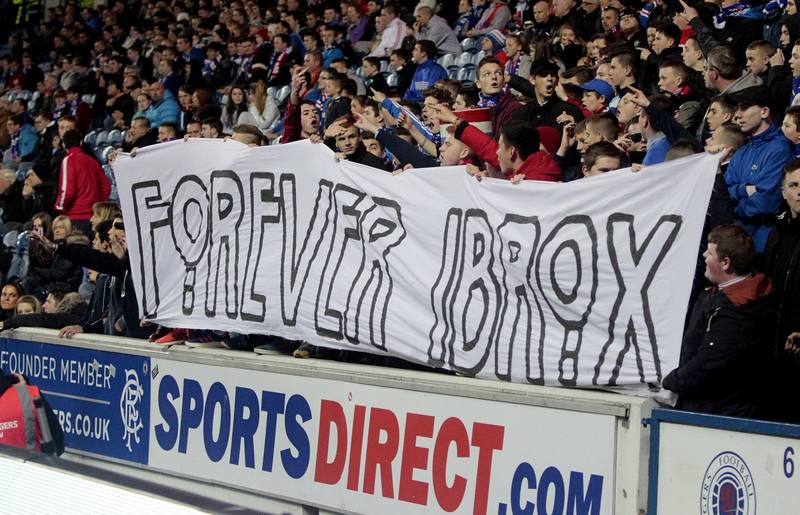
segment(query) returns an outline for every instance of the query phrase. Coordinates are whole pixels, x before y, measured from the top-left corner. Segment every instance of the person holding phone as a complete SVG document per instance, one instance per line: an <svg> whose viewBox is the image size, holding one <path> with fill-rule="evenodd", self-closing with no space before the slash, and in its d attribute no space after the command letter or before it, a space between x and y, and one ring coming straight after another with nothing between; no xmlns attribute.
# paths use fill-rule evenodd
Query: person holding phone
<svg viewBox="0 0 800 515"><path fill-rule="evenodd" d="M113 322L113 327L117 334L135 338L148 338L149 330L141 326L138 313L138 302L131 272L124 221L122 216L116 216L109 232L112 252L106 253L84 246L65 243L55 243L41 234L31 233L31 239L55 255L63 257L73 262L100 273L104 273L114 278L109 314Z"/></svg>

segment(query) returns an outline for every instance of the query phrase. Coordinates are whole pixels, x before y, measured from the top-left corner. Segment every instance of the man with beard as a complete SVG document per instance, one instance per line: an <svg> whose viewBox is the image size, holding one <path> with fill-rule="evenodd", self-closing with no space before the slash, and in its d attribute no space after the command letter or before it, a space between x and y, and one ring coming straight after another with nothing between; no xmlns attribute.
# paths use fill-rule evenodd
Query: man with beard
<svg viewBox="0 0 800 515"><path fill-rule="evenodd" d="M564 114L571 116L574 121L579 121L583 119L582 111L577 107L560 99L555 93L555 88L558 82L559 67L546 59L540 59L532 64L530 80L526 80L516 76L511 78L510 87L533 99L529 104L525 105L514 111L512 118L516 120L525 120L532 121L537 126L545 125L560 130L562 126L556 121L558 117Z"/></svg>

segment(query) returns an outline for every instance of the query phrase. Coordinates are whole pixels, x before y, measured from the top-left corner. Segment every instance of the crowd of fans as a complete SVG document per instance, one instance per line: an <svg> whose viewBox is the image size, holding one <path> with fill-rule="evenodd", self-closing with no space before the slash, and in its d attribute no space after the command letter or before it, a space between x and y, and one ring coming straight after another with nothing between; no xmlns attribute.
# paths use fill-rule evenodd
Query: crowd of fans
<svg viewBox="0 0 800 515"><path fill-rule="evenodd" d="M108 162L115 150L130 151L178 138L231 138L254 147L306 139L330 146L339 157L399 175L410 168L462 165L478 179L563 181L584 180L626 166L645 167L704 151L723 154L707 215L679 368L665 377L663 386L679 394L679 407L721 414L800 420L800 411L776 402L776 392L793 388L800 377L800 312L796 301L800 243L800 27L795 0L697 2L680 0L476 0L411 2L298 0L119 0L95 9L70 3L43 13L36 3L20 3L0 48L0 147L4 151L0 183L3 244L1 313L3 328L31 325L59 328L64 336L86 331L151 339L154 345L226 346L307 357L330 352L276 338L140 325L127 257L124 222L116 204L113 171ZM352 353L346 359L368 359Z"/></svg>

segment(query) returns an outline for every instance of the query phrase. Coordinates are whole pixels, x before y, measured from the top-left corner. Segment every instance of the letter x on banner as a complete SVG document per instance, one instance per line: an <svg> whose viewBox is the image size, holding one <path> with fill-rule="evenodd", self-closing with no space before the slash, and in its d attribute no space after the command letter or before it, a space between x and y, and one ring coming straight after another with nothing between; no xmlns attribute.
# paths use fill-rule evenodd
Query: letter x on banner
<svg viewBox="0 0 800 515"><path fill-rule="evenodd" d="M321 346L388 355L473 376L556 386L629 385L656 383L677 366L684 318L718 157L702 154L647 168L639 173L621 170L564 184L527 181L517 186L503 180L474 180L460 167L412 170L396 176L347 161L337 162L329 148L306 141L252 149L233 140L187 140L142 148L134 158L122 154L114 165L126 224L129 254L141 317L166 326L276 335Z"/></svg>

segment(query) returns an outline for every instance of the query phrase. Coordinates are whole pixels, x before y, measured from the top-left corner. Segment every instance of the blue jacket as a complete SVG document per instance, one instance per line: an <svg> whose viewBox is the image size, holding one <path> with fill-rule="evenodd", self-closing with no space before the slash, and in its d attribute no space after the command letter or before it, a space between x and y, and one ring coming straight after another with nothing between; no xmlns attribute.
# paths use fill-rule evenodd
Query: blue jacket
<svg viewBox="0 0 800 515"><path fill-rule="evenodd" d="M783 134L778 125L773 125L761 134L751 137L748 143L735 152L727 169L725 178L731 198L736 202L735 217L753 238L757 252L761 253L764 249L772 225L770 221L778 211L782 198L781 192L782 168L793 155L793 147ZM756 186L756 192L748 197L746 185Z"/></svg>
<svg viewBox="0 0 800 515"><path fill-rule="evenodd" d="M18 155L21 157L27 157L32 160L37 149L39 140L37 132L35 128L29 124L25 124L20 127L20 129L17 141L18 149Z"/></svg>
<svg viewBox="0 0 800 515"><path fill-rule="evenodd" d="M180 112L180 107L169 90L165 90L163 99L154 103L146 110L145 115L150 121L153 128L157 128L163 123L169 122L177 124Z"/></svg>
<svg viewBox="0 0 800 515"><path fill-rule="evenodd" d="M406 92L404 96L404 100L422 103L424 99L422 92L434 86L437 81L448 79L448 74L446 70L434 60L428 60L417 67L412 79L411 85Z"/></svg>
<svg viewBox="0 0 800 515"><path fill-rule="evenodd" d="M323 68L327 68L331 67L333 60L343 58L344 54L340 48L333 46L335 47L329 47L324 49L322 53L323 59Z"/></svg>
<svg viewBox="0 0 800 515"><path fill-rule="evenodd" d="M649 166L665 162L667 153L670 147L670 142L666 136L663 136L650 145L642 162L643 166Z"/></svg>
<svg viewBox="0 0 800 515"><path fill-rule="evenodd" d="M388 98L385 98L380 105L387 110L392 117L397 118L404 112L400 105ZM415 128L429 140L434 141L435 137L429 128L423 124L421 122L417 117L413 116L412 115L411 120Z"/></svg>

